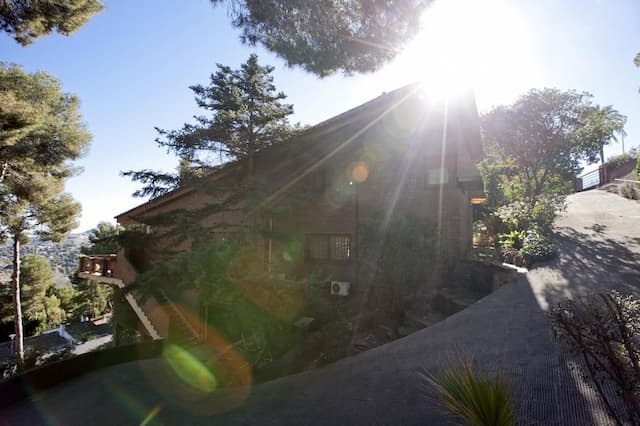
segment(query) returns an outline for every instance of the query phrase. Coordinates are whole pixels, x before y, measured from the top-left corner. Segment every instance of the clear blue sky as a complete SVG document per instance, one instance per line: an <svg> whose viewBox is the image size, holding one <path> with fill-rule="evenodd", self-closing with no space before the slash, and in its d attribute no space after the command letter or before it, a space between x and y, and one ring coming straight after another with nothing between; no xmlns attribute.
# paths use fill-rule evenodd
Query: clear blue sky
<svg viewBox="0 0 640 426"><path fill-rule="evenodd" d="M437 67L420 57L428 44L441 46L446 37L432 34L413 44L406 54L379 72L363 76L319 78L297 69L286 69L282 60L263 50L241 45L237 30L231 27L226 7L213 8L208 0L150 0L122 1L106 1L106 9L71 37L51 36L43 38L25 49L0 33L0 60L22 64L28 71L44 70L60 78L65 91L77 94L82 100L81 111L94 137L90 152L78 162L85 172L69 181L66 188L82 203L83 215L79 230L83 231L143 201L129 196L137 187L119 174L121 170L150 168L168 170L175 168L177 160L156 147L154 126L169 129L178 128L198 112L188 86L195 83L206 83L217 62L237 67L253 52L258 52L261 62L275 65L275 82L278 88L286 92L295 108L294 121L314 124L422 76ZM633 66L632 59L640 47L640 3L635 0L541 0L497 2L496 11L508 3L509 14L494 13L486 16L455 7L455 0L436 0L436 5L454 1L445 19L434 19L459 37L457 48L483 53L475 56L460 51L459 58L470 58L469 69L482 68L484 74L477 89L479 108L483 110L494 104L511 101L520 93L532 87L550 86L590 91L599 104L611 104L628 117L626 148L640 144L640 71ZM608 156L621 152L619 144L608 148ZM472 45L467 40L486 40L485 46ZM494 38L478 37L486 31ZM493 58L484 65L481 58Z"/></svg>

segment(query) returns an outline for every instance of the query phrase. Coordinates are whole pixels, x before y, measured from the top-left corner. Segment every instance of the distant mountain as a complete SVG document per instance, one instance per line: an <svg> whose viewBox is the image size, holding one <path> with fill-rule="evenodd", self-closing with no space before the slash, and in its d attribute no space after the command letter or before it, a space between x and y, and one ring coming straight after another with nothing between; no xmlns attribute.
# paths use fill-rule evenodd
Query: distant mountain
<svg viewBox="0 0 640 426"><path fill-rule="evenodd" d="M48 241L42 241L34 236L29 243L21 247L21 254L40 254L48 258L52 266L63 276L67 276L73 273L77 269L78 257L81 246L88 244L89 231L82 233L73 233L68 236L66 240L60 243L55 243ZM13 252L11 242L0 245L0 270L9 271L10 274Z"/></svg>

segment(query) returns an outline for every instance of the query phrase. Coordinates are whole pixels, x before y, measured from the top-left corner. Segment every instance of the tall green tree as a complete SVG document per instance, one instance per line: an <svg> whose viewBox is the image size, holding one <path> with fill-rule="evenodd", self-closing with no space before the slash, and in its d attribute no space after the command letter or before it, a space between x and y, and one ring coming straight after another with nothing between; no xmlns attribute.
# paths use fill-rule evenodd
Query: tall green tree
<svg viewBox="0 0 640 426"><path fill-rule="evenodd" d="M89 246L81 246L81 253L86 254L113 254L117 253L119 247L118 242L118 237L121 227L105 221L100 221L96 227L90 231L89 240Z"/></svg>
<svg viewBox="0 0 640 426"><path fill-rule="evenodd" d="M60 306L60 302L54 294L54 273L47 258L41 255L30 254L23 257L20 265L21 287L21 299L23 314L26 319L38 322L38 330L57 325L65 316ZM2 301L1 316L2 321L14 321L14 310L12 306L12 295L9 286L3 286L0 291Z"/></svg>
<svg viewBox="0 0 640 426"><path fill-rule="evenodd" d="M618 141L618 135L624 138L624 127L628 118L621 114L610 105L602 107L598 105L588 107L576 132L576 138L582 145L586 156L586 160L590 163L595 163L600 158L601 164L605 163L604 147L614 141Z"/></svg>
<svg viewBox="0 0 640 426"><path fill-rule="evenodd" d="M19 43L25 46L31 44L33 40L56 31L57 33L67 36L80 28L95 14L103 10L104 6L101 0L2 0L0 4L0 28L11 36Z"/></svg>
<svg viewBox="0 0 640 426"><path fill-rule="evenodd" d="M61 241L76 225L80 207L69 194L63 193L65 180L75 172L68 161L79 157L88 145L91 137L82 121L78 110L79 102L77 97L63 93L58 80L43 72L30 74L18 67L1 64L0 69L0 92L10 93L16 100L33 105L33 109L38 111L40 121L19 137L0 140L0 163L3 172L0 184L0 236L11 239L13 247L13 273L12 280L17 349L20 361L24 355L20 282L20 245L27 241L29 234L35 234L44 240Z"/></svg>
<svg viewBox="0 0 640 426"><path fill-rule="evenodd" d="M483 142L489 155L488 161L500 165L485 168L503 175L503 190L507 192L507 201L525 201L534 206L540 195L561 192L566 187L563 182L571 181L581 168L580 162L592 154L577 136L578 131L589 122L588 113L591 109L589 94L545 88L540 90L534 89L519 97L512 105L496 107L482 117Z"/></svg>
<svg viewBox="0 0 640 426"><path fill-rule="evenodd" d="M243 160L249 176L253 171L255 153L267 147L281 142L290 137L295 130L289 123L288 118L293 112L293 106L282 102L287 96L282 92L278 92L273 82L273 66L260 66L257 55L253 54L236 70L224 65L217 64L218 70L210 76L210 83L206 85L196 85L189 87L194 93L197 104L209 114L196 117L196 124L187 123L180 130L167 130L157 129L160 135L156 141L160 146L177 155L182 160L179 174L163 173L148 170L128 171L122 174L146 185L133 195L157 197L180 185L188 182L189 178L200 176L213 166L210 162L212 156L221 160Z"/></svg>
<svg viewBox="0 0 640 426"><path fill-rule="evenodd" d="M229 4L233 25L241 30L241 42L253 45L260 44L285 59L289 66L301 66L306 70L320 76L326 76L339 71L349 74L356 72L373 72L392 59L401 51L401 47L420 30L420 17L432 0L405 0L399 1L361 0L304 1L296 0L210 0L214 5Z"/></svg>
<svg viewBox="0 0 640 426"><path fill-rule="evenodd" d="M41 121L40 111L31 102L19 100L12 92L0 89L0 140L3 146L12 145L28 132ZM4 176L5 170L3 166L0 172L0 182Z"/></svg>
<svg viewBox="0 0 640 426"><path fill-rule="evenodd" d="M76 286L76 290L72 300L72 305L73 309L70 313L73 317L77 318L81 315L86 315L92 318L98 317L111 309L114 294L114 290L111 286L87 280Z"/></svg>

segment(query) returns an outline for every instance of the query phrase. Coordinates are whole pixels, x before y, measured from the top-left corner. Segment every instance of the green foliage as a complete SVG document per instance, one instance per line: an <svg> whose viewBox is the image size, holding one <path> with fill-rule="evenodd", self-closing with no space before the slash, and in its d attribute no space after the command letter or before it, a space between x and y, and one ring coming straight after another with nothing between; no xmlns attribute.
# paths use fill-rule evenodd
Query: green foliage
<svg viewBox="0 0 640 426"><path fill-rule="evenodd" d="M21 291L22 313L27 320L37 322L36 330L38 331L57 326L65 317L65 313L60 306L60 302L55 294L54 274L48 260L40 255L26 255L21 263L20 267L22 287ZM13 322L14 318L13 301L13 294L9 285L1 285L0 290L0 312L2 321Z"/></svg>
<svg viewBox="0 0 640 426"><path fill-rule="evenodd" d="M510 426L515 424L513 403L511 399L511 388L498 372L493 379L483 372L474 372L472 364L469 360L463 360L460 367L447 369L436 376L425 374L424 376L426 383L435 389L440 396L443 404L450 413L464 420L474 426Z"/></svg>
<svg viewBox="0 0 640 426"><path fill-rule="evenodd" d="M560 197L539 197L537 203L532 208L530 204L521 201L517 201L497 208L495 214L507 232L498 235L503 261L520 266L531 265L536 262L551 259L557 254L557 248L548 236L551 232L554 220L558 212L564 208L564 199Z"/></svg>
<svg viewBox="0 0 640 426"><path fill-rule="evenodd" d="M66 194L62 193L64 180L74 173L68 161L77 158L83 153L91 138L78 113L79 102L76 97L61 92L59 81L44 72L27 73L19 67L0 64L0 93L7 94L33 112L26 119L30 124L3 136L0 152L0 214L0 237L10 235L22 239L24 231L41 224L38 232L44 239L59 240L71 229L76 226L75 218L79 212L79 206Z"/></svg>
<svg viewBox="0 0 640 426"><path fill-rule="evenodd" d="M509 173L504 163L493 158L482 160L478 167L483 180L484 186L484 190L487 200L487 205L491 208L504 204L506 200L505 191L505 179Z"/></svg>
<svg viewBox="0 0 640 426"><path fill-rule="evenodd" d="M75 293L71 301L72 309L70 313L74 318L78 318L82 315L86 315L91 318L95 318L111 311L114 290L111 286L87 280L76 286Z"/></svg>
<svg viewBox="0 0 640 426"><path fill-rule="evenodd" d="M0 361L0 380L8 378L23 371L42 366L42 365L62 360L72 356L71 350L69 348L65 348L54 353L46 353L36 350L30 349L25 352L24 360L21 364L19 360L16 356Z"/></svg>
<svg viewBox="0 0 640 426"><path fill-rule="evenodd" d="M26 318L40 322L42 328L46 328L49 326L56 326L62 318L50 315L52 308L59 314L59 304L57 300L52 300L47 297L48 290L54 286L54 274L48 261L45 257L38 255L26 255L21 263L21 276L22 284L21 295L23 302L23 312ZM53 301L53 306L49 305Z"/></svg>
<svg viewBox="0 0 640 426"><path fill-rule="evenodd" d="M23 118L7 134L3 133L0 148L0 239L12 236L14 251L14 275L12 281L13 293L17 296L14 304L17 348L21 358L23 354L22 316L20 307L19 246L27 240L27 231L32 230L44 240L61 241L69 231L77 226L76 220L81 208L68 194L63 193L65 179L74 173L69 161L78 158L89 144L91 137L81 120L78 98L62 92L58 80L43 72L27 73L19 67L0 64L0 92L15 103L21 103L18 114ZM0 120L6 121L7 117L0 113Z"/></svg>
<svg viewBox="0 0 640 426"><path fill-rule="evenodd" d="M627 420L632 424L638 424L640 418L640 301L630 296L623 296L615 291L596 293L587 298L579 298L575 300L567 300L554 306L549 313L555 335L573 351L581 355L585 362L578 367L584 370L603 401L610 416L619 424L626 424L613 408L614 404L609 393L603 390L604 381L613 383L627 410Z"/></svg>
<svg viewBox="0 0 640 426"><path fill-rule="evenodd" d="M119 248L118 239L120 232L124 230L121 226L112 224L111 222L101 221L95 228L90 231L89 240L90 246L82 246L80 250L82 254L116 254Z"/></svg>
<svg viewBox="0 0 640 426"><path fill-rule="evenodd" d="M570 193L572 180L582 168L581 161L594 162L599 154L603 157L603 147L620 135L624 134L625 117L609 106L591 105L591 94L545 88L541 90L533 89L516 100L514 104L495 108L482 117L482 135L487 158L480 168L484 178L491 207L520 200L534 207L541 196L555 196Z"/></svg>
<svg viewBox="0 0 640 426"><path fill-rule="evenodd" d="M167 130L157 129L160 135L156 141L160 146L177 155L181 160L181 166L178 174L156 172L149 170L123 172L122 174L144 184L143 188L135 192L135 196L147 196L156 197L184 184L194 183L192 179L212 171L212 166L208 163L213 155L222 160L238 160L245 159L247 174L252 175L254 154L267 147L281 142L289 138L294 130L288 121L288 116L294 112L292 105L281 103L287 96L282 92L277 92L273 81L273 66L259 66L257 55L252 54L239 70L234 70L227 66L217 64L218 70L210 76L210 85L196 85L189 87L195 94L196 103L210 115L196 116L197 124L186 124L180 130ZM196 166L197 172L188 173L185 169L185 165Z"/></svg>
<svg viewBox="0 0 640 426"><path fill-rule="evenodd" d="M536 262L548 260L556 256L557 252L557 246L550 238L542 233L538 229L534 228L527 231L526 236L523 241L522 248L520 252L524 260L527 265L532 265Z"/></svg>
<svg viewBox="0 0 640 426"><path fill-rule="evenodd" d="M604 154L604 147L613 140L617 141L616 134L625 135L624 128L626 123L627 117L621 114L610 105L602 107L598 105L593 106L589 106L581 117L579 126L576 130L575 136L577 141L582 147L585 153L585 157L588 163L595 163L600 158L603 165L605 161Z"/></svg>
<svg viewBox="0 0 640 426"><path fill-rule="evenodd" d="M371 72L378 69L397 55L402 45L414 36L420 28L420 17L432 0L418 0L395 2L344 0L325 2L281 0L263 1L241 0L232 2L231 13L233 25L242 30L241 40L251 45L260 44L284 59L289 66L300 65L306 70L322 77L341 70L348 74L355 72ZM224 0L211 0L214 5L227 2Z"/></svg>
<svg viewBox="0 0 640 426"><path fill-rule="evenodd" d="M521 249L526 235L525 231L512 230L508 233L504 233L499 235L499 243L502 248L506 249L508 248Z"/></svg>
<svg viewBox="0 0 640 426"><path fill-rule="evenodd" d="M81 27L95 14L103 10L104 6L101 0L77 0L71 1L49 0L25 1L8 0L0 2L0 28L13 37L16 41L24 46L28 45L41 36L50 34L54 31L63 35L69 35Z"/></svg>
<svg viewBox="0 0 640 426"><path fill-rule="evenodd" d="M265 352L275 355L291 348L296 333L292 324L306 304L304 284L264 273L264 260L259 248L253 247L249 242L227 241L218 238L196 243L191 251L181 252L156 263L138 277L134 284L142 294L153 295L160 289L174 301L179 301L185 290L198 290L201 304L208 310L207 320L210 328L221 335L230 343L242 341L238 349L253 366L262 366ZM200 320L206 321L201 315Z"/></svg>
<svg viewBox="0 0 640 426"><path fill-rule="evenodd" d="M497 208L495 214L502 222L508 231L524 231L535 228L539 229L546 233L550 231L557 213L564 208L564 198L560 197L539 197L537 202L533 207L529 204L521 201L517 201Z"/></svg>
<svg viewBox="0 0 640 426"><path fill-rule="evenodd" d="M633 159L637 158L639 154L637 148L631 148L630 150L622 154L611 157L608 158L605 164L609 170L615 169L622 164Z"/></svg>
<svg viewBox="0 0 640 426"><path fill-rule="evenodd" d="M588 107L590 95L573 91L563 92L556 89L533 89L517 99L513 105L497 107L482 117L482 132L485 149L494 156L494 160L503 169L505 194L510 186L517 191L507 201L524 201L533 205L538 196L551 193L553 180L558 179L564 181L572 179L580 169L580 160L585 157L584 147L577 142L574 135Z"/></svg>

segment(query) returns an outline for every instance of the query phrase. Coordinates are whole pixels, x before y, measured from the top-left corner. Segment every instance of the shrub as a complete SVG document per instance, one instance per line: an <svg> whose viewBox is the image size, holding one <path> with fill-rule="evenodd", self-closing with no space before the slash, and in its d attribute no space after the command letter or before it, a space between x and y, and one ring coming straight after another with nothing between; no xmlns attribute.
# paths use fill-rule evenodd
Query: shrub
<svg viewBox="0 0 640 426"><path fill-rule="evenodd" d="M497 208L496 213L495 213L509 231L526 229L532 220L531 215L531 209L528 203L517 201Z"/></svg>
<svg viewBox="0 0 640 426"><path fill-rule="evenodd" d="M608 170L612 170L632 159L638 156L638 152L634 147L626 153L611 157L607 159L606 166Z"/></svg>
<svg viewBox="0 0 640 426"><path fill-rule="evenodd" d="M615 291L604 293L597 293L585 299L568 300L553 307L549 314L555 336L564 341L571 351L581 354L585 363L579 367L588 371L586 377L590 380L602 399L609 414L619 424L624 424L613 407L613 402L603 390L602 384L608 379L614 383L617 393L622 399L626 408L627 419L633 424L638 424L640 420L640 302L629 296L623 296Z"/></svg>
<svg viewBox="0 0 640 426"><path fill-rule="evenodd" d="M425 382L438 393L444 406L450 413L467 421L470 425L479 426L505 426L514 424L514 410L510 395L510 387L498 372L493 379L483 372L474 372L470 361L464 360L459 368L451 368L442 372L437 376L433 376L428 373L423 375Z"/></svg>
<svg viewBox="0 0 640 426"><path fill-rule="evenodd" d="M545 231L550 230L557 215L564 207L564 198L556 196L549 196L547 197L540 197L533 207L528 203L521 201L517 201L501 207L496 210L496 214L509 231L518 231L530 229L535 227Z"/></svg>
<svg viewBox="0 0 640 426"><path fill-rule="evenodd" d="M629 183L625 183L620 186L619 190L619 194L623 197L632 200L636 200L640 197L637 196L639 195L636 186L636 184Z"/></svg>
<svg viewBox="0 0 640 426"><path fill-rule="evenodd" d="M19 366L17 353L1 362L0 363L0 380L4 379L27 370L38 367L53 362L71 357L72 355L70 348L64 348L52 353L48 353L38 350L28 348L25 350L24 361L21 367Z"/></svg>
<svg viewBox="0 0 640 426"><path fill-rule="evenodd" d="M521 254L526 264L531 265L536 262L541 261L548 260L554 257L557 253L557 248L554 242L548 237L535 228L527 232L523 242L523 246L521 250Z"/></svg>
<svg viewBox="0 0 640 426"><path fill-rule="evenodd" d="M501 234L499 236L499 243L502 249L521 249L524 239L526 235L525 231L510 231L512 232Z"/></svg>
<svg viewBox="0 0 640 426"><path fill-rule="evenodd" d="M524 266L524 260L521 253L520 249L510 248L506 248L501 250L502 261L509 264L520 266Z"/></svg>

